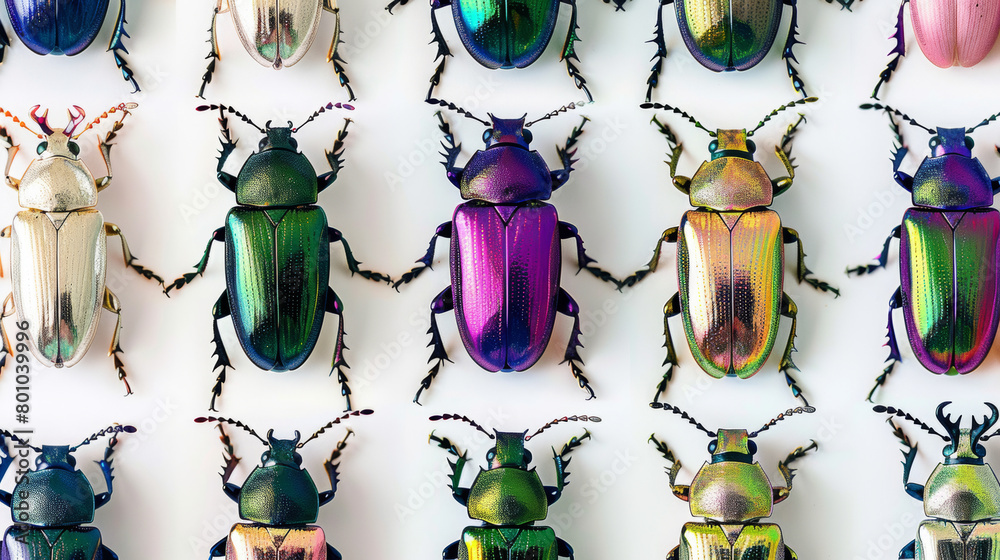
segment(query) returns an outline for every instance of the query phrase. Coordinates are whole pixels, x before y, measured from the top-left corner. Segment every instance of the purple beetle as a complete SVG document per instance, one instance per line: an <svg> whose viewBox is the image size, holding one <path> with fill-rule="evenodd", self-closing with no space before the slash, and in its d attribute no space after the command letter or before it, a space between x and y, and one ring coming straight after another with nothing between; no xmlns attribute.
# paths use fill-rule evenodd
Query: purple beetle
<svg viewBox="0 0 1000 560"><path fill-rule="evenodd" d="M432 352L429 362L435 362L413 398L418 403L422 391L428 389L446 359L450 362L436 323L436 315L455 310L460 335L468 352L480 367L492 372L525 371L541 357L551 337L556 311L575 319L564 357L578 383L593 398L595 394L580 367L583 363L578 353L580 330L579 306L560 285L561 257L560 240L576 239L578 265L603 281L618 283L609 273L593 265L575 225L559 221L555 207L544 202L570 178L576 144L588 119L573 129L564 146L556 149L564 167L552 172L539 154L528 147L533 138L528 127L575 107L573 103L526 124L524 118L483 120L448 102L431 99L430 103L447 107L488 127L483 136L487 149L475 152L464 169L454 166L462 150L440 112L436 113L444 136L445 166L448 178L468 201L457 207L453 220L439 226L419 264L394 284L397 289L431 267L438 237L451 238L451 284L433 300L430 326Z"/></svg>
<svg viewBox="0 0 1000 560"><path fill-rule="evenodd" d="M997 272L1000 268L1000 213L990 207L994 196L1000 189L1000 178L991 179L979 160L970 155L975 142L967 135L995 120L1000 114L992 115L972 128L927 128L892 107L879 104L863 104L862 109L885 110L898 141L893 153L894 178L901 187L912 193L913 207L906 211L902 224L893 229L875 263L848 269L848 273L868 274L886 266L890 243L894 237L900 239L900 268L901 284L889 301L887 364L868 396L869 400L901 359L892 321L892 310L902 308L910 345L919 362L933 373L965 374L980 366L995 339L1000 311ZM934 135L930 141L931 157L925 158L913 177L899 170L907 150L894 114Z"/></svg>

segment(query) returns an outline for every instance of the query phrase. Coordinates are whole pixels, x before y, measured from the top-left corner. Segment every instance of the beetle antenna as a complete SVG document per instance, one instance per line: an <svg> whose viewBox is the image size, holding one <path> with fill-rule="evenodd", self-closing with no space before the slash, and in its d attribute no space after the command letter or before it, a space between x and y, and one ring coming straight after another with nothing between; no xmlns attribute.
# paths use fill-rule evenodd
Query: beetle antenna
<svg viewBox="0 0 1000 560"><path fill-rule="evenodd" d="M717 433L710 431L686 412L666 402L656 402L650 403L650 407L656 409L662 409L673 413L680 416L691 424L711 437L717 437Z"/></svg>
<svg viewBox="0 0 1000 560"><path fill-rule="evenodd" d="M783 111L801 105L818 101L818 98L814 97L810 97L796 100L781 106L773 110L760 121L755 128L747 132L747 137L753 136L754 133L761 128L774 117Z"/></svg>
<svg viewBox="0 0 1000 560"><path fill-rule="evenodd" d="M435 415L428 418L432 421L451 420L459 420L468 423L491 439L495 439L495 435L490 433L477 423L466 416L460 416L456 414L445 414L443 415Z"/></svg>
<svg viewBox="0 0 1000 560"><path fill-rule="evenodd" d="M939 437L943 440L947 442L951 441L950 437L940 434L924 422L900 409L891 406L877 405L872 408L876 413L884 413L903 418L910 421L921 429Z"/></svg>
<svg viewBox="0 0 1000 560"><path fill-rule="evenodd" d="M985 416L982 423L978 422L974 416L972 420L972 426L970 433L972 439L973 445L988 438L985 434L986 430L990 429L1000 418L1000 412L993 403L986 402L985 404L990 410L992 414Z"/></svg>
<svg viewBox="0 0 1000 560"><path fill-rule="evenodd" d="M486 126L491 126L491 123L477 117L463 108L451 102L441 99L429 98L425 100L428 104L436 105L450 109L465 117L476 121Z"/></svg>
<svg viewBox="0 0 1000 560"><path fill-rule="evenodd" d="M78 122L71 123L71 127L66 131L67 135L75 139L80 137L110 115L120 111L124 114L113 125L112 130L104 140L105 143L109 142L114 136L117 131L121 129L123 122L127 116L131 114L130 110L138 107L137 103L131 102L129 103L122 103L111 108L97 117L82 130L74 135L73 132L79 124ZM75 107L81 113L79 117L81 122L84 116L83 111L80 107Z"/></svg>
<svg viewBox="0 0 1000 560"><path fill-rule="evenodd" d="M714 138L717 137L717 133L706 128L695 118L684 111L680 109L666 104L658 103L644 103L639 106L645 109L663 109L671 111L683 117L693 124L695 127L704 131Z"/></svg>
<svg viewBox="0 0 1000 560"><path fill-rule="evenodd" d="M342 103L333 103L331 102L321 107L306 119L303 123L296 127L292 128L292 132L298 132L302 127L311 122L317 117L328 110L337 109L344 109L350 111L354 111L354 106Z"/></svg>
<svg viewBox="0 0 1000 560"><path fill-rule="evenodd" d="M926 127L904 113L890 106L877 103L866 103L859 106L863 110L868 110L872 109L885 111L885 112L894 114L898 116L911 124L920 128L931 134L937 134L936 130Z"/></svg>
<svg viewBox="0 0 1000 560"><path fill-rule="evenodd" d="M42 449L38 447L31 445L28 441L23 439L16 435L4 429L0 429L0 433L3 437L8 438L22 445L31 449L36 452L41 453Z"/></svg>
<svg viewBox="0 0 1000 560"><path fill-rule="evenodd" d="M47 116L49 111L47 108L40 117L37 113L41 105L36 105L30 109L30 117L36 122L42 131L43 134L47 135L51 135L54 131L48 124Z"/></svg>
<svg viewBox="0 0 1000 560"><path fill-rule="evenodd" d="M547 429L557 424L570 421L580 421L601 422L601 418L594 416L590 416L584 415L580 416L574 415L555 419L549 422L530 435L523 438L527 441L538 435ZM589 432L588 434L584 437L589 437ZM572 439L570 443L574 442Z"/></svg>
<svg viewBox="0 0 1000 560"><path fill-rule="evenodd" d="M210 105L203 105L196 108L197 111L217 110L228 112L236 116L246 123L253 127L263 134L266 131L257 125L247 116L235 109L231 107L220 104L214 104Z"/></svg>
<svg viewBox="0 0 1000 560"><path fill-rule="evenodd" d="M223 417L211 417L199 417L194 420L196 423L217 422L233 425L249 433L259 440L263 445L268 446L268 442L248 426L241 421Z"/></svg>
<svg viewBox="0 0 1000 560"><path fill-rule="evenodd" d="M13 122L28 131L35 135L41 140L46 137L32 129L22 120L11 112L0 107L0 115L2 115L11 118Z"/></svg>
<svg viewBox="0 0 1000 560"><path fill-rule="evenodd" d="M548 113L540 118L527 123L523 126L526 128L545 120L547 120L566 112L573 110L586 104L586 102L572 102Z"/></svg>
<svg viewBox="0 0 1000 560"><path fill-rule="evenodd" d="M759 429L747 435L751 438L755 437L762 432L766 431L779 422L795 414L810 413L815 412L815 408L810 406L806 406L787 410L777 416L765 424Z"/></svg>
<svg viewBox="0 0 1000 560"><path fill-rule="evenodd" d="M79 444L70 448L69 451L71 453L83 446L93 442L109 433L112 434L112 440L116 439L118 433L124 432L127 433L134 433L138 430L130 425L121 425L116 423L95 433L86 438Z"/></svg>
<svg viewBox="0 0 1000 560"><path fill-rule="evenodd" d="M315 432L308 438L300 443L296 444L296 448L300 448L310 441L316 438L322 434L328 429L353 416L370 415L375 412L371 409L366 409L358 411L350 411L335 419L329 422Z"/></svg>
<svg viewBox="0 0 1000 560"><path fill-rule="evenodd" d="M981 127L986 126L995 121L1000 117L1000 113L996 113L988 117L982 121L978 124L966 130L966 134L970 134L977 129Z"/></svg>

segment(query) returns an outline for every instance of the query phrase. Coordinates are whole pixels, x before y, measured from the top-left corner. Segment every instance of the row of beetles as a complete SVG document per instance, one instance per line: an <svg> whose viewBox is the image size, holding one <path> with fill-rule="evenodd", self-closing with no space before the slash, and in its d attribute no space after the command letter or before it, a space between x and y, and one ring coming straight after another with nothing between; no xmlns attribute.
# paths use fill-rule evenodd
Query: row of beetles
<svg viewBox="0 0 1000 560"><path fill-rule="evenodd" d="M216 178L238 199L193 271L169 282L137 262L120 230L97 211L97 193L111 184L110 147L136 103L120 103L88 122L83 108L73 107L67 126L55 129L38 106L27 121L0 107L5 118L37 136L36 157L19 179L10 170L20 146L5 127L0 134L9 156L4 176L23 209L0 235L11 239L12 293L3 301L0 319L16 315L16 342L42 363L59 367L77 364L93 341L102 308L119 316L108 353L130 394L119 340L121 303L105 284L108 235L120 237L125 265L172 293L204 273L214 241L224 243L227 286L212 310L217 371L210 407L213 413L231 364L217 324L228 315L247 358L261 369L280 372L300 368L315 347L326 312L339 316L332 366L348 409L306 438L263 436L242 421L218 415L198 418L217 427L224 450L223 492L238 504L242 522L209 550L210 557L340 559L316 523L320 507L334 499L339 482L338 462L353 431L348 428L323 465L331 490L319 491L297 450L339 424L374 413L371 409L353 410L346 371L343 303L329 283L331 243L341 242L351 274L400 289L432 266L438 237L450 238L451 283L431 302L431 367L413 397L417 403L449 358L435 317L454 310L462 342L475 362L488 371L523 371L536 363L548 345L557 312L574 319L564 356L574 379L590 399L596 394L581 366L579 304L560 286L561 240L574 240L579 268L620 289L631 288L658 267L663 242L677 244L678 291L664 305L665 369L650 406L674 414L708 436L710 457L687 486L676 482L682 466L666 443L654 435L649 440L668 462L669 487L703 522L688 522L668 559L794 559L778 526L762 522L792 491L793 463L817 447L815 442L795 449L777 465L784 483L775 487L755 459L758 436L789 416L814 412L791 374L797 307L783 288L784 244L797 244L796 279L824 292L839 292L806 268L802 241L768 206L793 184L792 143L803 116L790 125L774 150L788 175L772 180L755 159L754 134L780 113L813 102L796 67L797 1L660 0L652 43L655 48L644 108L672 111L710 136L709 157L690 178L676 174L682 145L666 122L652 120L667 142L671 180L694 207L660 237L647 265L624 279L614 278L586 254L580 232L545 201L570 178L585 116L558 150L559 167L554 170L531 147L531 126L578 108L573 103L531 120L480 117L435 95L451 50L441 31L437 9L450 6L458 35L471 57L489 69L526 67L538 60L554 35L561 3L570 5L570 22L560 55L575 86L593 100L577 58L576 0L431 0L432 41L438 52L425 101L442 109L436 116L443 136L446 175L466 201L436 231L418 265L398 278L361 268L342 232L329 225L317 195L335 181L342 166L348 118L326 157L330 170L320 174L298 148L295 133L324 113L353 107L329 102L296 126L262 126L230 106L207 103L198 110L217 112L222 133ZM901 308L916 360L935 373L966 373L981 364L995 337L998 322L996 270L1000 217L991 207L1000 179L992 179L972 152L972 132L997 120L994 114L967 128L930 128L890 106L872 101L861 108L885 112L896 135L893 176L914 201L875 262L848 270L863 275L886 266L892 237L900 238L901 287L890 298L888 361L868 399L902 360L892 323L892 310ZM984 442L999 434L997 406L965 429L942 402L935 413L943 433L897 407L878 405L904 448L904 491L924 503L926 519L899 558L1000 559L1000 483L985 459ZM0 479L13 466L18 470L13 491L0 494L14 521L2 540L3 559L118 558L89 524L112 496L112 459L119 437L137 430L115 423L71 446L33 445L25 432L0 430ZM449 438L432 433L429 440L451 456L451 492L477 522L443 550L443 558L574 558L572 546L541 524L568 482L569 454L592 436L586 429L554 453L556 485L545 486L534 469L528 442L557 423L601 421L595 416L558 417L531 433L490 431L468 417L446 414L429 420L463 422L495 441L471 487L461 486L467 455ZM750 130L710 129L682 109L652 100L668 54L663 9L673 2L681 37L696 61L713 71L747 70L759 63L774 45L785 4L792 10L781 56L799 99L777 108ZM678 314L697 365L712 377L749 377L759 372L773 349L781 316L793 321L778 368L800 404L755 429L708 429L686 412L662 400L678 361L668 320ZM241 43L255 60L276 70L300 61L315 39L324 10L337 19L326 60L352 101L356 99L340 51L340 14L335 0L216 0L210 26L208 65L197 94L203 97L220 61L217 16L230 12ZM912 28L925 56L939 67L975 65L986 57L1000 33L1000 1L912 0ZM111 8L109 1L7 0L6 7L15 35L34 53L75 55L92 44ZM909 482L918 449L894 419L906 420L945 441L944 459L923 485ZM227 426L246 432L265 447L260 463L240 486L230 481L239 463ZM442 110L482 123L484 146L459 168L461 149ZM97 493L77 466L74 452L106 436L109 441L99 462L107 492ZM112 124L99 143L108 174L97 179L80 159L79 138L105 120ZM906 152L901 120L930 133L930 153L911 176L901 169ZM120 0L109 49L125 80L138 92L139 83L126 58L126 0ZM261 142L236 175L223 171L237 144L229 119L257 129ZM905 53L902 0L888 62L871 94L875 99ZM4 327L1 368L14 348ZM0 59L11 43L0 27ZM627 0L604 0L623 11ZM409 0L392 0L389 11Z"/></svg>

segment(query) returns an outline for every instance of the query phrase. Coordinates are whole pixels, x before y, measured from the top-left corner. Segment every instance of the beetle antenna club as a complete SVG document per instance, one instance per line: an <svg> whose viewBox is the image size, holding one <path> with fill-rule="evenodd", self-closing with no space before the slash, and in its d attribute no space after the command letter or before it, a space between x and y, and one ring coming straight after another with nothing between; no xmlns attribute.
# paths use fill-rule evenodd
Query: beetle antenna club
<svg viewBox="0 0 1000 560"><path fill-rule="evenodd" d="M490 433L480 425L466 416L462 416L455 414L446 414L442 415L435 415L428 418L432 421L451 420L456 420L466 422L487 436L491 439L495 439L495 435Z"/></svg>
<svg viewBox="0 0 1000 560"><path fill-rule="evenodd" d="M818 98L814 97L809 97L802 99L796 100L781 106L773 110L759 122L755 128L747 132L747 137L753 136L754 133L761 128L776 115L785 110L801 105L818 101Z"/></svg>
<svg viewBox="0 0 1000 560"><path fill-rule="evenodd" d="M677 415L688 421L691 424L711 437L717 437L717 433L709 430L686 412L679 408L664 402L655 402L650 403L650 407L656 409L662 409Z"/></svg>
<svg viewBox="0 0 1000 560"><path fill-rule="evenodd" d="M194 420L196 423L217 422L221 424L230 424L242 429L256 438L265 445L268 445L268 442L248 426L241 421L223 417L214 417L211 416L207 417L199 417Z"/></svg>
<svg viewBox="0 0 1000 560"><path fill-rule="evenodd" d="M35 135L40 139L44 138L44 135L32 129L20 118L4 108L0 107L0 114L9 118L16 124Z"/></svg>
<svg viewBox="0 0 1000 560"><path fill-rule="evenodd" d="M436 105L450 109L465 117L476 121L488 127L493 124L480 118L469 112L463 108L451 102L441 99L429 98L425 101L432 105Z"/></svg>
<svg viewBox="0 0 1000 560"><path fill-rule="evenodd" d="M530 435L525 437L525 442L540 434L549 428L557 424L572 421L580 421L601 422L601 418L594 416L590 416L584 415L580 416L574 415L555 419L547 423Z"/></svg>
<svg viewBox="0 0 1000 560"><path fill-rule="evenodd" d="M717 133L703 126L699 121L689 114L680 109L666 104L658 103L644 103L639 106L644 109L662 109L671 111L683 117L693 124L697 128L702 130L709 134L713 138L717 136Z"/></svg>
<svg viewBox="0 0 1000 560"><path fill-rule="evenodd" d="M937 134L936 130L927 127L921 124L906 114L890 106L877 103L866 103L859 106L863 110L882 110L888 113L894 114L913 125L918 127L926 131L931 134Z"/></svg>
<svg viewBox="0 0 1000 560"><path fill-rule="evenodd" d="M548 113L541 117L525 124L524 127L527 128L532 126L538 123L552 118L562 113L570 111L583 106L587 103L582 101L580 102L572 102Z"/></svg>
<svg viewBox="0 0 1000 560"><path fill-rule="evenodd" d="M298 131L307 124L311 122L317 117L328 110L337 109L343 109L351 111L355 110L352 105L341 103L333 103L331 102L321 107L306 119L303 123L296 127L292 128L293 133Z"/></svg>
<svg viewBox="0 0 1000 560"><path fill-rule="evenodd" d="M85 445L87 445L108 434L112 434L112 440L117 440L117 434L122 432L129 433L134 433L138 430L134 426L128 425L121 425L116 423L91 435L85 439L79 444L70 448L69 450L70 454Z"/></svg>
<svg viewBox="0 0 1000 560"><path fill-rule="evenodd" d="M265 130L260 127L256 124L247 116L232 107L220 104L213 104L211 105L203 105L196 108L197 111L217 110L229 112L239 118L244 122L253 127L261 133L265 133Z"/></svg>
<svg viewBox="0 0 1000 560"><path fill-rule="evenodd" d="M769 429L777 423L790 417L796 414L811 413L815 412L815 408L810 406L804 407L797 407L793 409L789 409L779 415L766 423L759 429L749 434L748 437L752 438Z"/></svg>
<svg viewBox="0 0 1000 560"><path fill-rule="evenodd" d="M358 411L353 411L345 413L341 416L329 422L320 428L309 437L300 443L296 444L296 448L300 448L310 441L325 433L326 430L353 416L366 416L375 413L371 408Z"/></svg>
<svg viewBox="0 0 1000 560"><path fill-rule="evenodd" d="M877 405L872 408L876 413L883 413L903 418L910 421L915 425L931 434L939 437L946 442L951 441L949 437L941 434L925 423L917 418L902 410L892 406Z"/></svg>

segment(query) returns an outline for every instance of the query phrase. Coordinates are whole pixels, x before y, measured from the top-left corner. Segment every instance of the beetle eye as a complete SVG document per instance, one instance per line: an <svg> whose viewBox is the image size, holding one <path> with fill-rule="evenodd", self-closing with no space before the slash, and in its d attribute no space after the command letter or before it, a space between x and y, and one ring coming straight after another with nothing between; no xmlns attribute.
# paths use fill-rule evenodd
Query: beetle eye
<svg viewBox="0 0 1000 560"><path fill-rule="evenodd" d="M80 153L80 148L78 144L74 142L69 142L68 145L70 151L74 156L78 156Z"/></svg>
<svg viewBox="0 0 1000 560"><path fill-rule="evenodd" d="M755 442L751 440L748 441L748 446L749 454L752 455L756 454L757 450L757 446Z"/></svg>
<svg viewBox="0 0 1000 560"><path fill-rule="evenodd" d="M748 152L752 154L755 153L756 149L756 144L751 140L747 140L746 145L747 143Z"/></svg>
<svg viewBox="0 0 1000 560"><path fill-rule="evenodd" d="M47 151L48 144L47 142L41 142L37 147L37 151L38 155L41 155L46 149Z"/></svg>
<svg viewBox="0 0 1000 560"><path fill-rule="evenodd" d="M930 140L929 145L932 149L940 145L940 138L937 136L935 136Z"/></svg>
<svg viewBox="0 0 1000 560"><path fill-rule="evenodd" d="M712 152L716 152L718 149L718 141L714 140L709 144L709 150Z"/></svg>
<svg viewBox="0 0 1000 560"><path fill-rule="evenodd" d="M483 137L483 141L485 142L489 142L489 141L493 135L494 131L493 129L486 129L484 132Z"/></svg>
<svg viewBox="0 0 1000 560"><path fill-rule="evenodd" d="M524 450L523 457L526 465L531 463L532 461L532 455L530 451L526 450Z"/></svg>
<svg viewBox="0 0 1000 560"><path fill-rule="evenodd" d="M522 133L522 136L526 143L530 144L533 140L533 136L530 130L524 129Z"/></svg>
<svg viewBox="0 0 1000 560"><path fill-rule="evenodd" d="M289 142L292 148L297 149L298 145L297 141L293 138L289 138Z"/></svg>
<svg viewBox="0 0 1000 560"><path fill-rule="evenodd" d="M488 451L486 458L488 462L492 462L496 456L496 452L495 448L493 448Z"/></svg>
<svg viewBox="0 0 1000 560"><path fill-rule="evenodd" d="M966 136L964 140L965 145L968 149L972 150L975 144L974 140L970 137Z"/></svg>
<svg viewBox="0 0 1000 560"><path fill-rule="evenodd" d="M267 138L264 138L260 140L258 147L261 151L262 150L266 148L268 142Z"/></svg>
<svg viewBox="0 0 1000 560"><path fill-rule="evenodd" d="M708 445L708 451L710 454L714 454L717 448L717 441L713 440Z"/></svg>

